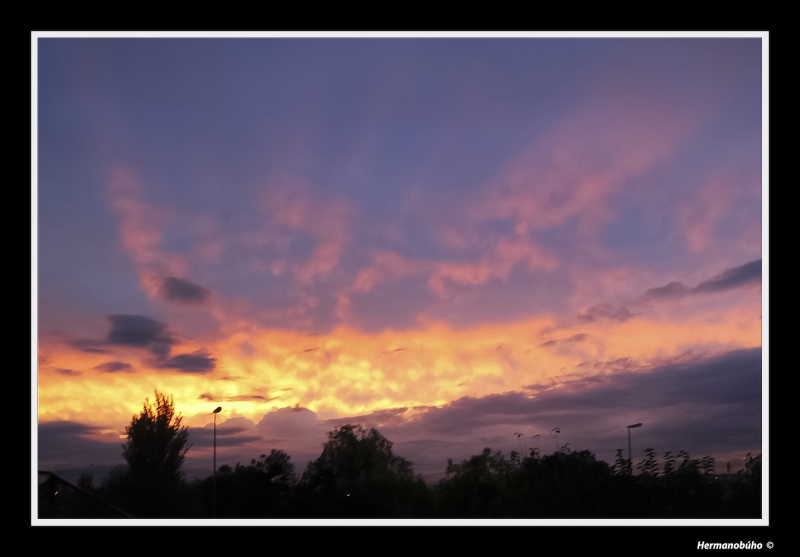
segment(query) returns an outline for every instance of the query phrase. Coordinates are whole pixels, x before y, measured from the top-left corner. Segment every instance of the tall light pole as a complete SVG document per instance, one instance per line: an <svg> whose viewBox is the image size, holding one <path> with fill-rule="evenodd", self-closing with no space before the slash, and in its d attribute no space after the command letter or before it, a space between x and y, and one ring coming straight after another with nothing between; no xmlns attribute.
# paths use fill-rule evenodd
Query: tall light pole
<svg viewBox="0 0 800 557"><path fill-rule="evenodd" d="M556 427L551 430L551 433L555 433L556 435L556 445L557 443L556 449L556 453L558 453L560 449L559 445L558 444L558 435L560 432L560 427Z"/></svg>
<svg viewBox="0 0 800 557"><path fill-rule="evenodd" d="M222 409L221 407L217 407L213 412L214 420L213 447L213 479L212 502L212 517L216 517L216 416Z"/></svg>
<svg viewBox="0 0 800 557"><path fill-rule="evenodd" d="M537 454L539 453L539 449L538 438L536 441L536 446ZM532 439L535 439L539 437L540 435L541 434L537 434L533 436L532 435Z"/></svg>
<svg viewBox="0 0 800 557"><path fill-rule="evenodd" d="M627 428L628 432L629 450L629 466L632 476L632 462L631 441L631 437L630 430L634 428L642 427L642 423L635 423L637 424L628 425Z"/></svg>

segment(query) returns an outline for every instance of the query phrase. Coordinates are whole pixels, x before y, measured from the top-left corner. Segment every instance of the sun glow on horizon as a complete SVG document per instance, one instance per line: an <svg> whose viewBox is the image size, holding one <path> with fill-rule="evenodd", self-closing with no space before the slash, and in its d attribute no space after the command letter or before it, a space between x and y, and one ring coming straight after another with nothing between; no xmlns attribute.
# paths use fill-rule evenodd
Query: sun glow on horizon
<svg viewBox="0 0 800 557"><path fill-rule="evenodd" d="M148 351L125 349L125 369L113 372L101 371L111 355L85 352L63 344L43 344L39 351L48 363L40 367L39 419L79 419L93 423L125 422L156 389L173 395L188 424L205 424L206 407L222 401L232 416L257 421L264 413L296 405L327 416L359 415L382 409L439 406L465 396L476 397L517 390L540 383L552 385L595 373L616 373L681 356L692 346L696 357L726 349L761 346L760 319L752 320L752 311L734 308L712 323L702 314L680 323L649 320L638 316L622 322L587 323L557 328L553 316L456 330L444 323L430 323L426 329L367 334L341 325L327 335L309 336L300 333L251 327L251 333L240 332L204 345L217 361L217 368L209 373L184 372L154 368ZM82 373L78 382L58 371L66 369ZM626 369L616 369L609 363L622 359L629 361ZM192 352L195 344L180 345L180 352ZM242 354L242 343L248 343L247 354Z"/></svg>

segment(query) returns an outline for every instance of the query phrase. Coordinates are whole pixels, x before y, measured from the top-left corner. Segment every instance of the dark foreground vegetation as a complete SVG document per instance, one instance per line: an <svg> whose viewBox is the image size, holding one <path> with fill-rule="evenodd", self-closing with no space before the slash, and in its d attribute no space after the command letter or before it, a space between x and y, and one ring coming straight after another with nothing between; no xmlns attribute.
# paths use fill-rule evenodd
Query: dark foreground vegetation
<svg viewBox="0 0 800 557"><path fill-rule="evenodd" d="M508 457L488 449L460 463L447 462L446 477L431 489L413 470L410 462L392 453L392 443L374 429L365 430L359 425L344 425L329 432L320 457L310 463L302 476L297 474L288 454L275 449L247 465L221 466L214 477L187 482L179 470L189 446L187 429L181 427L171 399L156 392L156 405L145 407L126 430L129 437L123 454L128 464L114 469L102 485L94 486L90 475L83 475L74 486L52 473L39 487L39 518L56 518L366 518L759 518L761 514L761 457L748 454L745 469L737 474L715 475L713 458L692 459L683 451L674 456L667 452L660 463L653 449L647 449L635 473L620 449L614 466L596 459L589 451L570 451L567 445L557 453L541 457L534 451L526 459L513 452Z"/></svg>

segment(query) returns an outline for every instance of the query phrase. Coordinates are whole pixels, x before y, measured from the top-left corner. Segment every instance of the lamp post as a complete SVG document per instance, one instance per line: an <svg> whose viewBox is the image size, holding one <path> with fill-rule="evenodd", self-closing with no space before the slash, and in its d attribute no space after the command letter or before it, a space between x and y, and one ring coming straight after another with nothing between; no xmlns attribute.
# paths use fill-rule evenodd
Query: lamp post
<svg viewBox="0 0 800 557"><path fill-rule="evenodd" d="M536 441L536 446L537 454L539 454L539 449L538 438ZM535 439L539 437L540 435L541 434L537 434L533 436L532 435L532 439Z"/></svg>
<svg viewBox="0 0 800 557"><path fill-rule="evenodd" d="M628 425L627 428L628 432L629 450L629 466L632 476L632 462L631 441L631 437L630 430L634 428L638 428L642 426L642 423L635 423L637 424Z"/></svg>
<svg viewBox="0 0 800 557"><path fill-rule="evenodd" d="M556 449L556 453L558 453L560 449L558 443L558 435L560 432L560 427L556 427L551 430L551 433L555 433L556 435L556 442L557 444Z"/></svg>
<svg viewBox="0 0 800 557"><path fill-rule="evenodd" d="M221 407L217 407L213 412L214 420L213 447L213 478L212 501L212 517L216 517L216 416L222 409Z"/></svg>

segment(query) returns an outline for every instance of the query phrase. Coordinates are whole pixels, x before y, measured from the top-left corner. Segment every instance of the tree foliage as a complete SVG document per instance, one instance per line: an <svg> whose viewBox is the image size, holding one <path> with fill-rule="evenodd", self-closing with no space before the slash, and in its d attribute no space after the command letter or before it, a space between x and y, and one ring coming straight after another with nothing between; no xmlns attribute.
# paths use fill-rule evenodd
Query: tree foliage
<svg viewBox="0 0 800 557"><path fill-rule="evenodd" d="M138 517L154 517L185 516L187 503L185 495L187 485L182 480L181 466L190 447L188 427L181 426L182 417L176 414L172 397L155 390L155 401L151 404L147 398L140 413L133 416L130 423L125 429L127 441L123 446L123 456L127 464L114 471L104 484L104 492L113 503Z"/></svg>
<svg viewBox="0 0 800 557"><path fill-rule="evenodd" d="M686 451L666 452L660 464L654 448L647 448L634 474L631 460L619 449L613 467L587 450L575 451L564 445L559 452L541 457L533 451L525 459L487 449L459 463L448 460L445 477L432 490L413 472L412 463L393 453L393 444L376 430L348 423L329 432L320 457L310 463L299 479L288 454L275 448L244 466L220 466L216 479L217 516L227 518L583 518L751 518L761 516L761 456L746 455L744 472L717 477L712 456L692 460ZM117 467L94 493L138 517L210 517L214 478L188 484L180 479L178 469L187 448L186 430L175 415L171 399L157 393L155 406L146 401L143 411L132 419L125 459L152 445L162 447L154 452L179 457L142 458L140 469L162 469L158 481L149 481L146 473L133 474L138 459L130 457L128 466ZM54 485L42 484L40 504L48 516L75 516L89 511L75 505ZM164 450L151 430L159 429L171 432L176 449ZM90 489L88 475L79 483ZM137 451L130 450L139 440Z"/></svg>
<svg viewBox="0 0 800 557"><path fill-rule="evenodd" d="M262 454L258 460L253 459L248 467L254 471L266 475L267 479L273 483L286 486L293 486L298 480L293 464L290 460L291 457L283 450L272 449L269 455ZM237 464L237 470L241 469Z"/></svg>
<svg viewBox="0 0 800 557"><path fill-rule="evenodd" d="M294 504L294 489L298 480L290 456L282 450L272 449L269 454L262 454L258 460L252 459L249 465L245 466L238 464L233 468L227 465L220 466L217 472L217 502L216 513L219 518L256 518L290 516L295 515ZM207 509L206 516L210 512L212 503L213 478L209 477L202 485L203 504Z"/></svg>
<svg viewBox="0 0 800 557"><path fill-rule="evenodd" d="M331 472L343 483L354 486L367 480L374 480L384 476L400 480L413 480L413 471L411 465L407 460L392 453L392 443L375 429L366 430L360 425L346 424L327 433L329 441L324 444L322 454L317 460L310 463L305 477L309 479L324 472Z"/></svg>
<svg viewBox="0 0 800 557"><path fill-rule="evenodd" d="M507 461L501 452L492 453L491 448L484 448L481 453L459 463L455 463L449 458L447 462L446 477L437 487L438 512L448 517L464 517L468 516L499 517L504 516L506 505L503 495L509 492L509 482L513 472L519 468L519 461L514 450Z"/></svg>
<svg viewBox="0 0 800 557"><path fill-rule="evenodd" d="M319 458L309 464L301 479L306 495L306 505L315 508L314 513L369 517L374 516L414 516L424 512L421 508L428 491L421 479L415 476L410 462L393 454L391 442L374 429L365 430L361 425L346 424L327 433L328 439Z"/></svg>
<svg viewBox="0 0 800 557"><path fill-rule="evenodd" d="M191 446L188 442L188 426L181 427L182 417L175 414L173 398L155 390L155 401L152 405L146 398L142 411L132 417L130 425L126 427L127 442L124 446L123 455L133 476L161 483L179 480L182 475L180 468L187 452Z"/></svg>

